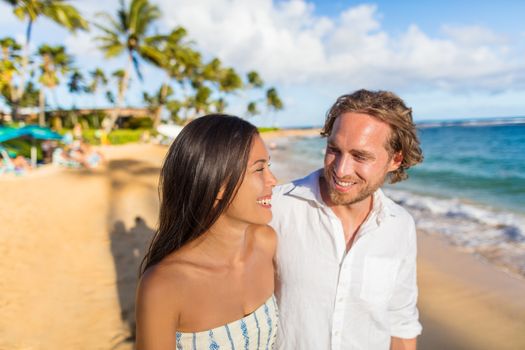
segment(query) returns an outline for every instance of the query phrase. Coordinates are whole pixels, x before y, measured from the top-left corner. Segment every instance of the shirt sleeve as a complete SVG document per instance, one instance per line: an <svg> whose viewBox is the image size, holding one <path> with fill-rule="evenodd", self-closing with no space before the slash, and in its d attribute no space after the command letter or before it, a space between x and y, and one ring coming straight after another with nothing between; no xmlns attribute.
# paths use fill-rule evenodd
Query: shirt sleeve
<svg viewBox="0 0 525 350"><path fill-rule="evenodd" d="M416 237L416 232L414 220L410 216L408 231L407 253L400 266L400 269L396 280L394 292L389 304L389 314L391 329L391 336L406 339L416 338L421 333L422 327L418 320L419 316L418 310L416 305L418 295L416 265L417 248Z"/></svg>

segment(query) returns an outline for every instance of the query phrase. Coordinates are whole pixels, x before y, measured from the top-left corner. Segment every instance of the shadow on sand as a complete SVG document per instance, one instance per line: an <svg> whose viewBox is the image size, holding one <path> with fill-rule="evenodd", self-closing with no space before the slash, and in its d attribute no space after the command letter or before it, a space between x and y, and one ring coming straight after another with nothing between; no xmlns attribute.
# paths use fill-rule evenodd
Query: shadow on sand
<svg viewBox="0 0 525 350"><path fill-rule="evenodd" d="M154 229L150 228L142 218L137 216L133 227L126 231L125 224L121 221L116 221L110 234L111 244L111 249L115 263L117 282L118 295L121 312L121 319L129 327L130 335L126 341L129 342L134 342L135 336L135 293L138 280L140 264L145 253L148 248L149 243L154 233Z"/></svg>

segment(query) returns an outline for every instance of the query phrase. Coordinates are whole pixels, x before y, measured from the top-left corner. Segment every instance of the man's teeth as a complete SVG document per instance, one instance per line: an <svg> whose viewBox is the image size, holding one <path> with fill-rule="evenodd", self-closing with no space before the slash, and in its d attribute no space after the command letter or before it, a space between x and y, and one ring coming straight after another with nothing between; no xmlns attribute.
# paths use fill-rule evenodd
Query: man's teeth
<svg viewBox="0 0 525 350"><path fill-rule="evenodd" d="M337 183L336 184L342 187L348 187L355 184L354 182L346 182L340 181L336 179L333 180Z"/></svg>
<svg viewBox="0 0 525 350"><path fill-rule="evenodd" d="M270 205L271 203L271 198L267 198L269 199L263 199L255 201L259 204L266 205Z"/></svg>

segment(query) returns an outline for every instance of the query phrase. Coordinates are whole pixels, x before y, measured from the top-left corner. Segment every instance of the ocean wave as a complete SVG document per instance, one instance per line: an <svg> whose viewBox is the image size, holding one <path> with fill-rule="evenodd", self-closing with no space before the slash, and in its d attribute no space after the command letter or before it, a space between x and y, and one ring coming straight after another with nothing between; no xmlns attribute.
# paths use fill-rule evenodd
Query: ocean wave
<svg viewBox="0 0 525 350"><path fill-rule="evenodd" d="M483 119L461 120L430 121L426 121L418 122L417 125L418 128L426 128L447 127L452 126L475 127L491 126L510 125L525 124L525 117L508 117L506 118L491 118Z"/></svg>
<svg viewBox="0 0 525 350"><path fill-rule="evenodd" d="M415 219L417 228L430 234L435 234L446 237L449 242L467 251L483 258L496 265L525 277L525 218L523 214L501 211L474 203L470 203L456 198L448 199L425 196L403 191L391 189L385 189L386 194L409 211Z"/></svg>
<svg viewBox="0 0 525 350"><path fill-rule="evenodd" d="M447 199L421 195L409 192L392 189L384 189L388 196L411 212L417 221L418 226L431 231L435 231L446 234L457 244L470 246L492 244L504 242L525 242L525 216L515 212L501 211L475 203L471 203L457 198Z"/></svg>

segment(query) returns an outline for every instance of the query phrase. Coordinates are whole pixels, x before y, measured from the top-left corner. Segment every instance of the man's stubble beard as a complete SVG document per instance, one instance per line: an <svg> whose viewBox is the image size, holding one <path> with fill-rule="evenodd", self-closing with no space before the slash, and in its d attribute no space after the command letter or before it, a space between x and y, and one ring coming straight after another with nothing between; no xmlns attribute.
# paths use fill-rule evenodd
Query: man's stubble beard
<svg viewBox="0 0 525 350"><path fill-rule="evenodd" d="M363 188L352 198L348 198L348 194L338 193L333 187L333 178L331 169L327 169L325 168L323 172L324 179L326 183L326 186L330 200L334 205L341 205L346 206L355 204L364 200L375 193L384 183L388 174L387 172L376 182L372 184L368 184ZM360 178L355 186L359 186L362 182Z"/></svg>

